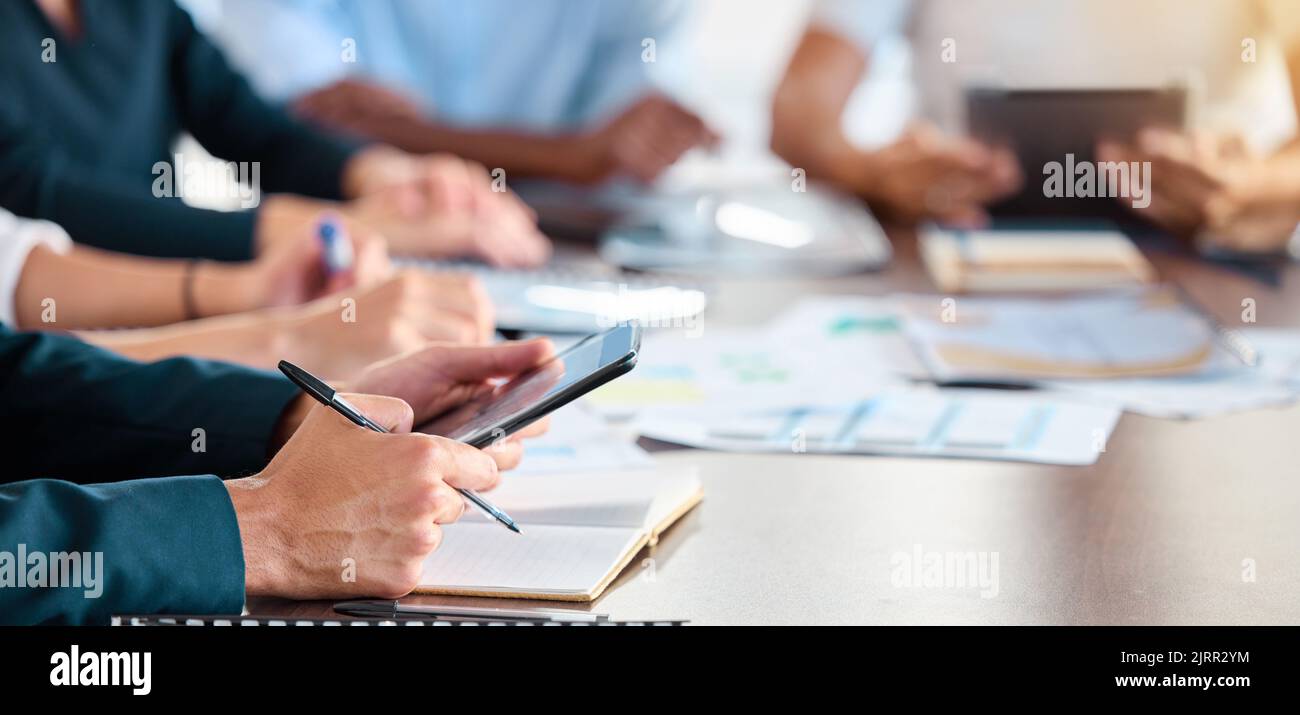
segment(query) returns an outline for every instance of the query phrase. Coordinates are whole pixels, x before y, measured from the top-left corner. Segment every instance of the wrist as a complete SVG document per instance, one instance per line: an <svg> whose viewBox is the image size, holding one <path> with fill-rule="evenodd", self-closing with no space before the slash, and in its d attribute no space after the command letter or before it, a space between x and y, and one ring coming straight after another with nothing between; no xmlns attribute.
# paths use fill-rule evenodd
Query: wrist
<svg viewBox="0 0 1300 715"><path fill-rule="evenodd" d="M325 305L334 306L336 302L330 299L328 303L318 300L310 303L265 311L269 318L259 328L259 345L263 345L270 358L266 364L275 365L282 360L304 366L317 366L330 364L331 355L336 357L337 344L329 340L330 333L321 329L320 306ZM312 404L309 399L305 404L288 404L276 426L280 437L272 439L272 451L277 450L296 430ZM335 317L338 313L331 308L328 316Z"/></svg>
<svg viewBox="0 0 1300 715"><path fill-rule="evenodd" d="M300 237L302 232L312 226L323 212L337 209L338 203L289 195L277 194L264 199L258 211L255 227L255 255L260 256L264 254L268 246L286 237L295 238Z"/></svg>
<svg viewBox="0 0 1300 715"><path fill-rule="evenodd" d="M385 220L388 216L375 197L365 197L351 201L337 209L334 213L342 217L345 223L378 232L386 238L388 237L386 230L390 228Z"/></svg>
<svg viewBox="0 0 1300 715"><path fill-rule="evenodd" d="M882 179L888 179L882 176L880 157L874 152L868 151L855 150L838 154L838 158L832 162L829 178L834 182L847 187L861 197L868 199L880 199L883 193L881 189Z"/></svg>
<svg viewBox="0 0 1300 715"><path fill-rule="evenodd" d="M305 394L296 394L292 400L285 405L270 437L268 458L273 457L288 441L305 419L314 404Z"/></svg>
<svg viewBox="0 0 1300 715"><path fill-rule="evenodd" d="M285 592L284 587L283 571L278 562L279 555L285 553L284 540L279 532L281 521L280 515L274 512L275 499L266 498L269 479L259 474L251 477L223 482L227 490L234 510L239 531L244 563L244 587L246 595L277 595Z"/></svg>
<svg viewBox="0 0 1300 715"><path fill-rule="evenodd" d="M340 179L340 194L347 199L356 199L378 191L383 187L394 182L403 180L413 169L410 156L404 152L385 144L376 144L362 149L355 153L345 166Z"/></svg>
<svg viewBox="0 0 1300 715"><path fill-rule="evenodd" d="M557 151L552 153L558 158L557 166L553 167L564 179L581 184L593 184L601 181L610 175L615 169L615 163L598 133L589 133L566 136L557 139Z"/></svg>
<svg viewBox="0 0 1300 715"><path fill-rule="evenodd" d="M226 264L209 261L200 261L191 268L193 274L189 278L188 310L194 313L187 318L201 318L243 312L263 307L265 300L265 288L256 263Z"/></svg>

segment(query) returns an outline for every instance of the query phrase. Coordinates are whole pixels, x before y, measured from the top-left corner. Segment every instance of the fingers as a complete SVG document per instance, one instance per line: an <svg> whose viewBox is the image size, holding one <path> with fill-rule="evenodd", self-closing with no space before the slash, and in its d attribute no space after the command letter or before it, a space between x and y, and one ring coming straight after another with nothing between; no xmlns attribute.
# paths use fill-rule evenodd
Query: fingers
<svg viewBox="0 0 1300 715"><path fill-rule="evenodd" d="M516 468L522 460L524 452L524 446L519 440L512 438L499 441L482 450L496 463L498 471L506 471Z"/></svg>
<svg viewBox="0 0 1300 715"><path fill-rule="evenodd" d="M397 319L409 324L427 341L442 341L462 343L484 343L491 339L494 329L494 309L485 289L477 278L470 275L450 273L433 273L411 269L403 271L393 278L390 290L397 292L395 298L401 303L396 307Z"/></svg>
<svg viewBox="0 0 1300 715"><path fill-rule="evenodd" d="M670 99L656 95L644 98L631 106L610 126L613 155L620 169L644 183L653 182L685 153L696 146L713 146L719 137L696 115Z"/></svg>
<svg viewBox="0 0 1300 715"><path fill-rule="evenodd" d="M1243 253L1274 253L1285 250L1300 218L1298 210L1289 203L1280 206L1260 205L1249 207L1229 196L1217 195L1207 205L1205 225L1201 238L1211 245Z"/></svg>
<svg viewBox="0 0 1300 715"><path fill-rule="evenodd" d="M549 429L550 425L550 417L549 415L534 422L514 433L511 438L519 438L519 439L539 436L546 433Z"/></svg>
<svg viewBox="0 0 1300 715"><path fill-rule="evenodd" d="M398 108L405 100L391 90L353 78L347 78L303 96L294 103L293 108L298 115L317 123L346 127L351 126L367 116L399 113Z"/></svg>
<svg viewBox="0 0 1300 715"><path fill-rule="evenodd" d="M427 519L435 524L443 525L457 522L465 511L465 498L451 486L444 481L439 481L434 484L428 507Z"/></svg>
<svg viewBox="0 0 1300 715"><path fill-rule="evenodd" d="M1005 148L997 148L992 153L990 177L999 197L1008 196L1020 190L1024 182L1024 178L1019 161L1013 152Z"/></svg>
<svg viewBox="0 0 1300 715"><path fill-rule="evenodd" d="M541 364L554 355L554 346L549 339L537 338L532 340L504 342L489 346L434 346L429 349L431 360L439 373L448 378L460 382L474 382L501 377L510 377Z"/></svg>
<svg viewBox="0 0 1300 715"><path fill-rule="evenodd" d="M1168 230L1179 232L1185 231L1199 222L1198 211L1181 198L1179 193L1170 194L1170 185L1158 179L1167 178L1164 165L1158 172L1153 162L1151 200L1149 205L1141 211L1141 215L1147 220ZM1142 147L1113 141L1102 141L1097 148L1098 159L1103 162L1114 162L1151 161L1151 155ZM1163 140L1147 137L1146 147L1154 146ZM1125 201L1126 207L1131 205Z"/></svg>
<svg viewBox="0 0 1300 715"><path fill-rule="evenodd" d="M977 205L961 205L946 210L936 214L937 221L949 227L965 230L975 230L987 227L990 222L990 217L984 209Z"/></svg>
<svg viewBox="0 0 1300 715"><path fill-rule="evenodd" d="M496 462L499 471L506 471L516 468L521 462L526 451L523 441L525 439L542 435L549 429L550 417L548 416L530 424L504 439L499 439L483 450Z"/></svg>
<svg viewBox="0 0 1300 715"><path fill-rule="evenodd" d="M352 245L352 260L351 267L345 270L335 272L329 275L323 293L328 294L354 286L365 287L373 285L381 281L392 272L392 267L383 238L351 221L347 221L342 237Z"/></svg>
<svg viewBox="0 0 1300 715"><path fill-rule="evenodd" d="M473 241L475 254L489 264L497 267L510 268L529 268L543 265L549 258L551 251L550 240L530 225L512 225L510 221L503 222L486 216L475 228Z"/></svg>
<svg viewBox="0 0 1300 715"><path fill-rule="evenodd" d="M466 310L471 318L475 321L477 332L477 342L485 343L491 340L495 331L495 308L486 288L480 280L472 276L462 276L462 289L464 293Z"/></svg>
<svg viewBox="0 0 1300 715"><path fill-rule="evenodd" d="M464 489L487 490L493 488L499 483L500 477L497 465L491 456L484 451L459 442L441 437L430 436L426 438L434 443L437 457L436 474L444 482L454 487Z"/></svg>
<svg viewBox="0 0 1300 715"><path fill-rule="evenodd" d="M334 84L305 94L293 103L294 112L300 116L315 121L324 121L334 112L334 108L337 103L334 93L338 84Z"/></svg>
<svg viewBox="0 0 1300 715"><path fill-rule="evenodd" d="M393 117L403 117L418 119L422 114L420 107L414 100L395 90L381 85L365 83L354 79L343 80L356 85L364 92L361 99L365 105L365 109L369 114Z"/></svg>
<svg viewBox="0 0 1300 715"><path fill-rule="evenodd" d="M351 387L364 392L402 396L414 407L417 420L424 421L492 391L493 385L488 380L495 377L509 377L544 362L553 354L554 349L549 340L539 339L522 342L510 342L489 346L467 346L431 345L373 364L363 373Z"/></svg>
<svg viewBox="0 0 1300 715"><path fill-rule="evenodd" d="M424 159L422 178L424 185L428 189L431 210L452 213L470 212L476 202L476 193L481 189L487 188L476 185L473 172L467 162L448 155L439 155Z"/></svg>
<svg viewBox="0 0 1300 715"><path fill-rule="evenodd" d="M393 433L408 433L412 429L414 414L410 405L402 399L378 395L345 393L339 395L366 417Z"/></svg>
<svg viewBox="0 0 1300 715"><path fill-rule="evenodd" d="M1218 149L1218 157L1222 159L1231 160L1244 160L1250 158L1252 153L1250 147L1243 136L1239 134L1232 134L1220 138Z"/></svg>
<svg viewBox="0 0 1300 715"><path fill-rule="evenodd" d="M975 228L987 225L989 218L983 206L1018 191L1023 179L1016 157L1004 148L994 148L973 140L949 138L927 123L918 123L908 128L897 141L877 153L880 173L893 177L883 188L879 199L889 208L908 218L933 217L946 224L966 228Z"/></svg>
<svg viewBox="0 0 1300 715"><path fill-rule="evenodd" d="M441 242L442 254L463 256L475 256L493 265L504 267L530 267L540 265L550 257L550 242L537 230L535 213L509 191L493 191L490 177L482 165L449 157L426 158L425 178L431 215L425 217L430 232Z"/></svg>
<svg viewBox="0 0 1300 715"><path fill-rule="evenodd" d="M393 267L388 254L386 242L382 236L368 229L357 225L353 222L348 222L348 236L353 245L354 259L352 273L355 284L362 286L373 285L392 273Z"/></svg>
<svg viewBox="0 0 1300 715"><path fill-rule="evenodd" d="M536 267L549 259L551 247L548 239L537 229L535 212L510 191L496 191L492 189L492 181L485 168L478 164L471 164L479 199L475 207L476 230L475 245L479 256L493 265L504 267Z"/></svg>
<svg viewBox="0 0 1300 715"><path fill-rule="evenodd" d="M429 276L438 280L430 287L432 294L427 304L440 319L446 317L456 320L465 332L461 342L484 343L491 339L495 327L494 309L491 301L479 280L471 276Z"/></svg>

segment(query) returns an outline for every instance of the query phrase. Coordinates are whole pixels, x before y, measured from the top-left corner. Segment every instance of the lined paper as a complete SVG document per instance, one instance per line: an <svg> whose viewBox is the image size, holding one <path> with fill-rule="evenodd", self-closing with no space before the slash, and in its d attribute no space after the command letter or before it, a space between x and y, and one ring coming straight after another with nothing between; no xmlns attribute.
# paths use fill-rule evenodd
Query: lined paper
<svg viewBox="0 0 1300 715"><path fill-rule="evenodd" d="M610 571L637 542L642 531L638 528L539 525L526 527L523 534L516 534L493 524L479 523L457 523L446 527L442 546L425 560L421 588L450 588L487 591L511 591L545 593L586 593L596 589Z"/></svg>

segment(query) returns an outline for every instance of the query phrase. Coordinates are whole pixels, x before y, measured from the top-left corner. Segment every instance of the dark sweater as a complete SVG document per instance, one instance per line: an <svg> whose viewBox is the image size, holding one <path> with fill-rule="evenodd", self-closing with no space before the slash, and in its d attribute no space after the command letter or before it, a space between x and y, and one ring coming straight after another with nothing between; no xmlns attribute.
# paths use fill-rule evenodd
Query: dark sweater
<svg viewBox="0 0 1300 715"><path fill-rule="evenodd" d="M244 565L240 531L229 495L217 475L245 475L265 466L271 433L298 389L278 375L220 363L182 358L139 364L69 337L48 333L13 333L0 323L0 433L4 434L5 468L0 477L0 560L16 566L21 552L98 554L103 563L94 597L83 588L20 587L13 571L0 568L0 623L107 623L110 613L239 613L244 601ZM196 429L204 429L202 449L196 447Z"/></svg>
<svg viewBox="0 0 1300 715"><path fill-rule="evenodd" d="M257 97L214 46L196 30L189 16L168 0L81 0L83 35L66 38L31 0L0 1L0 204L18 215L57 221L80 243L143 255L241 260L251 258L255 211L219 212L189 208L178 198L153 196L154 162L172 162L172 145L181 131L190 132L211 154L231 162L259 161L262 193L289 192L327 199L339 198L341 170L356 146L310 129ZM48 62L47 38L53 39L54 62Z"/></svg>

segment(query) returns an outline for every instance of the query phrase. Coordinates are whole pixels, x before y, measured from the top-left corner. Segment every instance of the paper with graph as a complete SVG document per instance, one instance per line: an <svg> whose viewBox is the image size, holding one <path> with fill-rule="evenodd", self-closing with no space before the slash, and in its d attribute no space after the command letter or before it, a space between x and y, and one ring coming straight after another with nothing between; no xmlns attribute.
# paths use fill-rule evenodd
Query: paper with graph
<svg viewBox="0 0 1300 715"><path fill-rule="evenodd" d="M1068 401L1047 394L981 390L942 390L927 388L899 388L883 392L868 399L834 407L803 408L752 413L738 412L730 416L710 415L697 419L653 415L638 422L642 433L651 438L695 447L727 451L803 453L876 454L904 456L977 458L1081 466L1096 462L1119 416L1118 408Z"/></svg>
<svg viewBox="0 0 1300 715"><path fill-rule="evenodd" d="M586 402L603 415L620 416L673 413L697 414L717 410L752 410L841 403L850 398L868 396L884 385L898 382L900 369L917 364L891 307L883 301L870 305L864 315L860 299L853 314L819 308L815 322L799 324L800 335L784 329L785 321L760 329L720 329L706 326L697 338L679 333L649 333L644 339L637 369L588 395Z"/></svg>
<svg viewBox="0 0 1300 715"><path fill-rule="evenodd" d="M573 404L551 414L549 428L545 434L525 441L526 459L508 475L513 479L543 475L596 471L605 472L654 467L654 462L648 452L637 445L635 432L610 426L599 415L593 414L584 404Z"/></svg>

